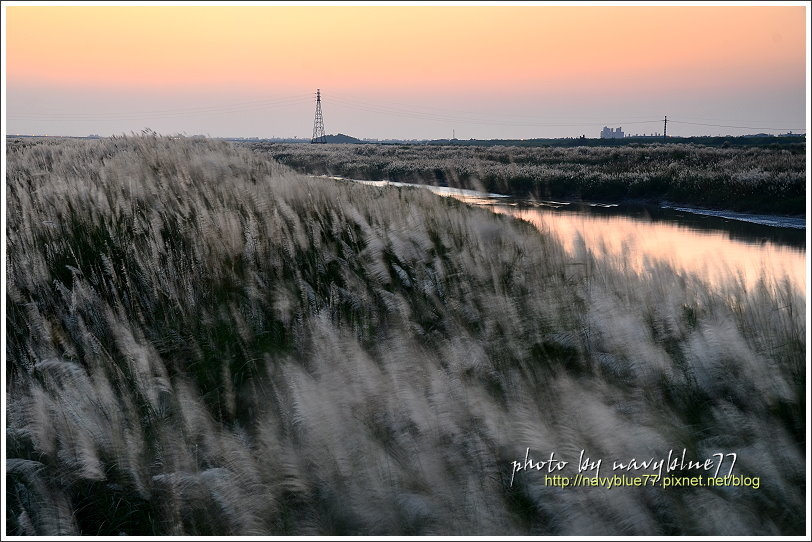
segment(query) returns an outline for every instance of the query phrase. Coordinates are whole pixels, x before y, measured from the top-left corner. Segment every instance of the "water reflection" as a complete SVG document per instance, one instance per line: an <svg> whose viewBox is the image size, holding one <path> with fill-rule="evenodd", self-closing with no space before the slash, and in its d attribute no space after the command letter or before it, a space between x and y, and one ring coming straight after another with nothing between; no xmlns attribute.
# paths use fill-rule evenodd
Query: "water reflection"
<svg viewBox="0 0 812 542"><path fill-rule="evenodd" d="M713 212L703 215L682 207L670 208L642 205L525 201L498 194L491 194L462 189L386 181L354 181L369 185L425 188L441 195L454 197L470 204L487 206L495 212L510 215L528 221L541 230L555 235L569 252L574 254L578 237L582 238L587 248L600 257L629 266L637 272L643 271L647 260L661 261L677 269L697 274L717 285L738 275L749 288L762 277L781 281L785 279L806 294L805 272L806 244L805 218L785 219L725 212ZM352 180L339 177L330 177L337 180ZM774 227L784 221L786 227Z"/></svg>
<svg viewBox="0 0 812 542"><path fill-rule="evenodd" d="M619 215L599 216L561 210L492 204L490 208L495 212L506 214L528 221L541 230L555 235L570 253L574 253L578 236L582 237L587 247L597 255L615 261L621 261L638 272L643 270L646 259L661 261L681 270L699 274L715 284L738 275L750 287L762 276L782 280L786 278L805 293L805 250L763 239L747 242L732 238L729 233L720 231L703 231L673 223Z"/></svg>

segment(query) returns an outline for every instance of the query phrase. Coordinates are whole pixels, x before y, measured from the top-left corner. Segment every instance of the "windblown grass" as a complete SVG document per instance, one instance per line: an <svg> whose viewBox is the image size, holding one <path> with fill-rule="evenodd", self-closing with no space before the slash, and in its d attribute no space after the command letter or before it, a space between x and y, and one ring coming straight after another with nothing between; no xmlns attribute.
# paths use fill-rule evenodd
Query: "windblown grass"
<svg viewBox="0 0 812 542"><path fill-rule="evenodd" d="M585 245L575 258L528 224L422 191L368 187L304 178L247 150L207 140L134 137L94 141L46 141L8 147L7 421L6 500L9 534L153 535L390 534L711 535L802 534L805 522L805 299L798 291L768 279L750 290L735 280L713 291L699 278L656 264L639 273L596 259ZM735 473L761 477L761 488L557 488L545 486L542 472L519 473L511 485L511 462L523 458L527 446L538 459L551 453L575 462L581 449L596 459L664 457L671 448L701 459L721 451L740 454Z"/></svg>

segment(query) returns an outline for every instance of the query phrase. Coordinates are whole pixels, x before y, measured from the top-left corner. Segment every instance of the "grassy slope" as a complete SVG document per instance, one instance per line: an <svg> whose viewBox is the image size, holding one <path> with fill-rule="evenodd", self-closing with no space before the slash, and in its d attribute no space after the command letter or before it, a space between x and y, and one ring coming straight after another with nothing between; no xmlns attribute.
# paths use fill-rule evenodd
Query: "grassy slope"
<svg viewBox="0 0 812 542"><path fill-rule="evenodd" d="M341 175L352 178L438 184L514 195L521 197L582 199L587 201L664 200L712 208L751 212L801 215L805 213L805 145L796 144L785 147L716 148L692 144L633 144L604 147L533 148L505 147L398 145L319 145L251 143L250 146L302 172Z"/></svg>
<svg viewBox="0 0 812 542"><path fill-rule="evenodd" d="M246 151L219 142L144 138L11 145L8 157L7 431L8 533L45 534L602 534L802 534L804 523L804 297L784 285L767 283L748 292L733 280L723 292L710 291L697 279L658 265L637 276L617 262L596 262L585 248L575 258L527 224L420 191L373 188L306 179ZM520 473L510 488L511 462L523 457L526 446L539 459L551 452L574 462L581 448L597 459L659 458L674 449L700 459L720 451L739 453L736 473L761 477L761 488L563 489L544 486L542 473Z"/></svg>

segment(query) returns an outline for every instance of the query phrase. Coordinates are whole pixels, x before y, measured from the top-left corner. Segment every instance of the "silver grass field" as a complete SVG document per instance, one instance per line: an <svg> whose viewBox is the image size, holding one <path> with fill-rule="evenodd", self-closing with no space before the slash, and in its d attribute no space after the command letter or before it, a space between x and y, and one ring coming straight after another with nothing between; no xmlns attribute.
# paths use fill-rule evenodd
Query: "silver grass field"
<svg viewBox="0 0 812 542"><path fill-rule="evenodd" d="M382 188L304 177L262 155L222 142L148 135L97 140L10 141L7 145L6 504L8 535L800 535L805 526L805 294L779 278L767 277L751 288L735 276L712 290L703 279L657 263L637 272L619 260L597 259L587 245L572 257L557 242L527 223L417 189ZM734 474L760 478L760 487L552 487L543 470L512 471L527 449L536 461L554 455L576 463L580 451L605 460L601 476L612 476L611 460L662 458L671 450L696 460L734 451L738 456Z"/></svg>

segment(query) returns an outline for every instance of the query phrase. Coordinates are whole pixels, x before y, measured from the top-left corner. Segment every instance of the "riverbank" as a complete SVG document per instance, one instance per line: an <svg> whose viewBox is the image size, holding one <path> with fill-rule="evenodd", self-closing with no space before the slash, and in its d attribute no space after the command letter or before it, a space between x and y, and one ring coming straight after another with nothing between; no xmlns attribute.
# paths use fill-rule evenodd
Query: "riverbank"
<svg viewBox="0 0 812 542"><path fill-rule="evenodd" d="M504 194L522 198L578 200L612 202L645 201L651 203L672 202L685 206L757 214L804 215L806 208L805 144L781 147L720 148L689 144L643 144L627 146L552 148L397 145L327 145L255 143L243 144L302 173L333 175L375 181L382 180L452 187Z"/></svg>
<svg viewBox="0 0 812 542"><path fill-rule="evenodd" d="M726 219L752 223L775 227L802 229L806 229L806 220L805 216L766 215L747 213L738 213L734 211L696 208L680 206L666 201L661 207L700 215L717 217Z"/></svg>

